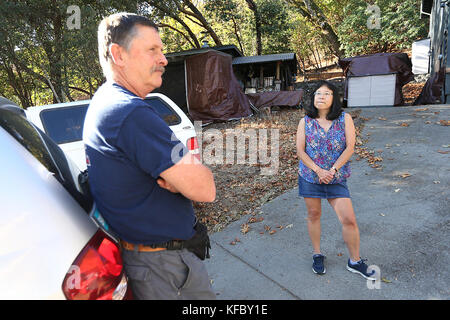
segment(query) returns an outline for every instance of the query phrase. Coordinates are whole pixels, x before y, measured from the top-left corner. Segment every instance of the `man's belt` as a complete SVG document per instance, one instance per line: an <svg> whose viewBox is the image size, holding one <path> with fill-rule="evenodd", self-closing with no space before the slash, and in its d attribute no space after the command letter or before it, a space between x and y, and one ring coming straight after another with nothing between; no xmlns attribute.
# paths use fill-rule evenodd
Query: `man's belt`
<svg viewBox="0 0 450 320"><path fill-rule="evenodd" d="M127 242L128 241L121 240L120 243L122 247L126 250L144 252L154 252L166 250L179 250L184 248L183 244L184 240L172 240L164 243L148 245L139 244L135 244Z"/></svg>

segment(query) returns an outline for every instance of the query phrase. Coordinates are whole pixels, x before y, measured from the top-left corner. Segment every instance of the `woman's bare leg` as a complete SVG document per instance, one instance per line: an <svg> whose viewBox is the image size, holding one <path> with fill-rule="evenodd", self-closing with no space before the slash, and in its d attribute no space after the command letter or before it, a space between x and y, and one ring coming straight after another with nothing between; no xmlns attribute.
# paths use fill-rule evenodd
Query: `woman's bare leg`
<svg viewBox="0 0 450 320"><path fill-rule="evenodd" d="M335 198L333 199L328 199L330 204L336 213L338 218L342 225L343 238L346 244L349 251L350 257L354 262L360 260L360 236L358 227L352 203L350 198Z"/></svg>
<svg viewBox="0 0 450 320"><path fill-rule="evenodd" d="M321 198L304 198L307 210L307 226L309 235L312 243L313 249L315 254L321 253L320 248L321 226L320 222L321 214Z"/></svg>

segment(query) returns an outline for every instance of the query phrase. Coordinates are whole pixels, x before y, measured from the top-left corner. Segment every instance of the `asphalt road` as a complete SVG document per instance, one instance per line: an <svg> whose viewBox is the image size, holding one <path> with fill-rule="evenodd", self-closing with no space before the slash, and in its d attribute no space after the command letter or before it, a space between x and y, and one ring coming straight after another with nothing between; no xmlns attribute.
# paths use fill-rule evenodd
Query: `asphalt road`
<svg viewBox="0 0 450 320"><path fill-rule="evenodd" d="M321 248L326 257L327 274L320 276L311 271L312 250L306 227L306 210L303 199L298 197L296 188L276 198L262 207L263 222L250 224L250 231L245 234L240 233L241 225L247 222L248 216L234 222L222 231L212 235L212 257L205 262L218 299L242 300L349 299L450 299L450 142L450 126L440 125L439 120L450 120L450 105L426 106L363 108L360 116L367 118L363 132L363 138L369 140L364 146L374 151L374 155L382 157L381 168L372 168L365 159L356 162L356 154L352 158L352 174L348 182L360 232L362 257L368 259L367 263L379 271L379 281L369 283L363 278L346 270L348 253L342 237L340 223L328 203L323 199ZM271 235L263 227L268 226L276 232ZM240 241L233 245L229 244L237 237Z"/></svg>

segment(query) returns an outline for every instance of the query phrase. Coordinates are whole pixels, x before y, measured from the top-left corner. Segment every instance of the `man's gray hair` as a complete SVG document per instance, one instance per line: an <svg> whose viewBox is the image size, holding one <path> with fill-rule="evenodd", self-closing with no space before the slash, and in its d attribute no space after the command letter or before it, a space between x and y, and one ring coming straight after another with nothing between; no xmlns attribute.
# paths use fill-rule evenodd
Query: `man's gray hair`
<svg viewBox="0 0 450 320"><path fill-rule="evenodd" d="M136 26L138 25L151 27L158 31L158 29L156 25L146 17L131 13L122 12L120 13L112 14L101 21L98 28L98 46L99 58L104 74L108 79L110 68L111 55L109 49L111 44L115 43L128 50L131 42L135 36L137 32Z"/></svg>

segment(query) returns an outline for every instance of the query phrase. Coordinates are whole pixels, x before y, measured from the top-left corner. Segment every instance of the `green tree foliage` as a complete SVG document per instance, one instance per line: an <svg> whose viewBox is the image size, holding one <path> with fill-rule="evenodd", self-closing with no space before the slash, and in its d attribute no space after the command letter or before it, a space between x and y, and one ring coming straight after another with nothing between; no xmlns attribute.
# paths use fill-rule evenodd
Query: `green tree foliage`
<svg viewBox="0 0 450 320"><path fill-rule="evenodd" d="M339 39L341 43L341 47L345 53L345 56L351 56L381 52L386 52L399 50L410 47L413 41L427 36L427 21L419 19L420 0L376 0L369 4L367 1L359 0L349 0L344 9L344 17L342 21L338 26Z"/></svg>
<svg viewBox="0 0 450 320"><path fill-rule="evenodd" d="M302 72L309 69L313 68L315 69L326 66L326 60L333 60L335 55L328 42L324 39L320 30L319 30L303 16L297 16L294 30L293 30L291 38L291 45L294 49L297 55L297 59L301 68Z"/></svg>
<svg viewBox="0 0 450 320"><path fill-rule="evenodd" d="M291 44L291 40L294 24L290 22L289 16L286 4L280 0L260 0L258 3L260 12L261 20L262 46L262 54L283 53L292 51Z"/></svg>
<svg viewBox="0 0 450 320"><path fill-rule="evenodd" d="M336 25L342 19L339 19L339 10L347 0L325 0L321 1L307 0L284 0L290 5L292 9L296 10L303 18L303 20L307 21L309 28L314 28L315 30L322 38L321 42L327 43L333 53L336 57L340 57L342 54L338 37L336 30Z"/></svg>
<svg viewBox="0 0 450 320"><path fill-rule="evenodd" d="M251 40L248 36L248 32L245 31L251 29L249 19L248 9L243 5L243 1L225 0L205 0L205 10L207 15L211 17L215 26L221 26L217 29L220 37L228 40L227 44L235 44L240 50L244 54L251 51Z"/></svg>
<svg viewBox="0 0 450 320"><path fill-rule="evenodd" d="M228 39L227 44L234 44L246 55L268 54L292 51L290 44L290 40L293 28L286 3L280 0L256 0L252 1L242 0L205 0L205 9L209 15L213 17L215 22L213 25L219 32L223 38Z"/></svg>
<svg viewBox="0 0 450 320"><path fill-rule="evenodd" d="M124 10L137 10L136 2L111 1L65 0L25 0L21 1L4 1L0 2L0 61L1 80L6 78L11 90L2 90L6 97L18 100L23 107L54 102L62 102L79 98L80 94L84 97L91 95L103 80L98 63L96 37L96 29L101 18L108 13ZM79 28L69 28L68 20L72 13L67 11L69 6L78 6L80 10ZM9 94L14 94L17 98L13 98Z"/></svg>

